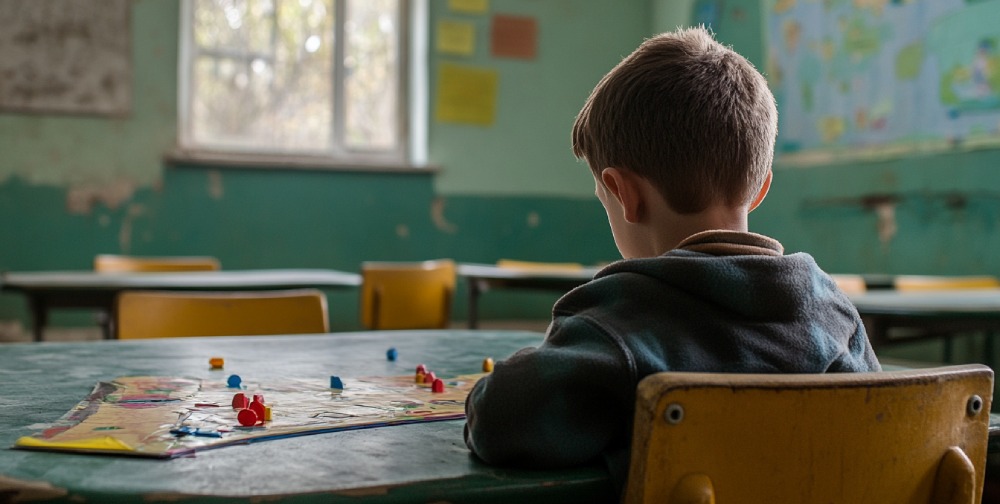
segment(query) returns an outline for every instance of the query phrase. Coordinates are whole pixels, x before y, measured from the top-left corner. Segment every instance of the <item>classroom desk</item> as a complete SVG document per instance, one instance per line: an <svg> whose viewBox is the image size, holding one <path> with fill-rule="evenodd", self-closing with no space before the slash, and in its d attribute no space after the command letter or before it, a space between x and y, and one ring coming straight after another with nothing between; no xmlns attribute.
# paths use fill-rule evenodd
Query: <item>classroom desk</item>
<svg viewBox="0 0 1000 504"><path fill-rule="evenodd" d="M271 269L183 272L103 273L84 271L0 272L0 290L20 292L26 295L33 319L34 341L41 341L50 310L60 308L83 308L100 310L110 317L116 295L123 290L268 290L274 289L358 287L362 280L358 274L326 269ZM114 338L113 329L109 323L105 328L105 338Z"/></svg>
<svg viewBox="0 0 1000 504"><path fill-rule="evenodd" d="M889 332L891 328L920 328L933 337L949 338L952 333L966 331L991 333L1000 330L1000 289L978 289L970 290L925 291L903 292L893 290L871 291L861 294L848 294L866 323L872 345L876 348L899 341L890 337ZM985 363L993 368L993 335L989 334L985 341ZM950 345L946 345L946 352Z"/></svg>
<svg viewBox="0 0 1000 504"><path fill-rule="evenodd" d="M492 289L513 288L566 292L593 279L600 268L585 268L578 270L566 270L522 269L502 267L486 264L463 263L458 265L457 274L468 281L468 327L473 329L478 327L478 302L481 294Z"/></svg>
<svg viewBox="0 0 1000 504"><path fill-rule="evenodd" d="M310 435L207 450L191 457L162 460L7 449L17 438L37 432L27 427L53 422L87 396L96 382L128 375L165 375L224 380L232 372L255 382L302 377L408 375L422 362L442 376L479 372L485 355L501 360L521 347L540 344L542 334L522 331L385 331L317 335L114 340L80 343L25 343L0 346L0 499L31 494L76 502L270 502L274 500L335 503L342 502L613 502L616 498L606 470L600 465L560 471L513 470L485 466L470 454L463 441L463 419ZM221 355L226 361L224 371L209 371L208 358ZM397 348L399 357L394 363L385 359L387 347Z"/></svg>

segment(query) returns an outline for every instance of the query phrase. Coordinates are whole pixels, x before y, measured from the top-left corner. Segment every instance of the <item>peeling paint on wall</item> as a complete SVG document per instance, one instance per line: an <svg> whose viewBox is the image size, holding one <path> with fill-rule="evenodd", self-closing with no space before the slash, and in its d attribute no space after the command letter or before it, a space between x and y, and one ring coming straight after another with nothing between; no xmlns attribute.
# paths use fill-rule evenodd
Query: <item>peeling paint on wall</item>
<svg viewBox="0 0 1000 504"><path fill-rule="evenodd" d="M208 193L211 198L215 200L221 200L224 195L224 189L222 180L222 176L219 170L212 170L208 172Z"/></svg>
<svg viewBox="0 0 1000 504"><path fill-rule="evenodd" d="M140 204L132 204L128 207L119 232L119 247L122 254L129 254L130 252L134 220L145 213L145 206Z"/></svg>
<svg viewBox="0 0 1000 504"><path fill-rule="evenodd" d="M540 217L538 213L534 211L528 213L527 220L527 226L530 228L537 228L540 223Z"/></svg>
<svg viewBox="0 0 1000 504"><path fill-rule="evenodd" d="M895 235L898 229L896 218L896 202L885 202L877 204L874 208L877 218L877 230L879 239L882 245L886 247Z"/></svg>
<svg viewBox="0 0 1000 504"><path fill-rule="evenodd" d="M439 196L432 201L430 211L432 221L435 227L439 230L446 233L453 234L458 231L458 226L448 221L444 214L445 206L445 199Z"/></svg>
<svg viewBox="0 0 1000 504"><path fill-rule="evenodd" d="M96 204L100 203L110 209L116 209L132 197L136 189L135 184L129 180L118 180L109 184L100 186L92 185L84 185L72 187L67 191L66 207L70 214L89 215Z"/></svg>

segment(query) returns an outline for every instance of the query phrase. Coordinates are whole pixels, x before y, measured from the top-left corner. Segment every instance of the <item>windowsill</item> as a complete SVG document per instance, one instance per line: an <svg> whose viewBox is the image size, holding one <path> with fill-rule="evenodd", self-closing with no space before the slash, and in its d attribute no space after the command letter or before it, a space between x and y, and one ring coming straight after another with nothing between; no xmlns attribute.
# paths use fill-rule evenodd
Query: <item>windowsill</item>
<svg viewBox="0 0 1000 504"><path fill-rule="evenodd" d="M440 167L435 165L424 165L380 163L351 163L318 156L207 152L175 149L164 154L164 161L170 164L216 168L286 170L291 169L304 170L376 173L389 173L433 175L440 171Z"/></svg>

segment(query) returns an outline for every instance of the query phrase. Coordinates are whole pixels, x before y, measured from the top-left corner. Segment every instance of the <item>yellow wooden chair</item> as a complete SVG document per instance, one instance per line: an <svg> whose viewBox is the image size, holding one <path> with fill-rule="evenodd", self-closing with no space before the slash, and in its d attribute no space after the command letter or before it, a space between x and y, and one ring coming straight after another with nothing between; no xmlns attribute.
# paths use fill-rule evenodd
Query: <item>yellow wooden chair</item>
<svg viewBox="0 0 1000 504"><path fill-rule="evenodd" d="M840 290L848 294L861 294L867 292L867 286L863 276L854 274L830 274L831 277Z"/></svg>
<svg viewBox="0 0 1000 504"><path fill-rule="evenodd" d="M362 280L360 306L361 325L369 329L422 329L445 328L449 323L456 280L455 265L451 259L419 262L364 262L361 267Z"/></svg>
<svg viewBox="0 0 1000 504"><path fill-rule="evenodd" d="M295 290L236 292L123 291L117 298L116 305L115 327L118 339L129 339L192 336L214 336L329 333L328 311L325 294L317 289Z"/></svg>
<svg viewBox="0 0 1000 504"><path fill-rule="evenodd" d="M501 259L497 261L497 266L505 268L536 272L555 271L578 271L583 269L583 264L572 262L543 262L527 261L507 259Z"/></svg>
<svg viewBox="0 0 1000 504"><path fill-rule="evenodd" d="M100 254L94 258L94 268L95 272L112 273L137 272L170 272L193 271L216 271L221 269L220 263L215 257L201 256L180 256L146 257L106 254Z"/></svg>
<svg viewBox="0 0 1000 504"><path fill-rule="evenodd" d="M631 464L625 502L633 503L889 503L979 503L983 489L993 377L992 369L980 364L875 373L840 373L805 375L771 375L688 373L658 373L643 379L638 388Z"/></svg>
<svg viewBox="0 0 1000 504"><path fill-rule="evenodd" d="M986 289L995 289L1000 288L1000 279L987 275L963 276L905 275L894 276L893 283L896 290L909 292L920 291L943 290Z"/></svg>

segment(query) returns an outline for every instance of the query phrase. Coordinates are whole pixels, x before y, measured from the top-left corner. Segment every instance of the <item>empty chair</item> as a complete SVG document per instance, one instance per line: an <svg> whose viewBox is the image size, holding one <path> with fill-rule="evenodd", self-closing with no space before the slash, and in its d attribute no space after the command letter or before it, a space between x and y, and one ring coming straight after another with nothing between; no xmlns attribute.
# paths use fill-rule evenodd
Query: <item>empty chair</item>
<svg viewBox="0 0 1000 504"><path fill-rule="evenodd" d="M129 339L192 336L213 336L329 333L327 302L324 293L315 289L296 290L235 292L127 291L120 293L116 301L115 328L119 339Z"/></svg>
<svg viewBox="0 0 1000 504"><path fill-rule="evenodd" d="M751 375L695 373L658 373L645 378L639 386L626 502L703 503L886 503L979 503L983 489L993 371L982 364L887 372L802 375Z"/></svg>
<svg viewBox="0 0 1000 504"><path fill-rule="evenodd" d="M369 329L422 329L445 328L449 323L456 280L455 265L450 259L419 262L364 262L361 267L362 280L360 306L361 325Z"/></svg>
<svg viewBox="0 0 1000 504"><path fill-rule="evenodd" d="M1000 288L1000 281L995 277L986 275L966 276L944 276L922 275L900 275L893 278L894 288L900 291L954 290L969 289L993 289Z"/></svg>
<svg viewBox="0 0 1000 504"><path fill-rule="evenodd" d="M544 262L526 261L507 259L501 259L497 261L497 266L504 268L532 271L578 271L583 269L583 264L572 262Z"/></svg>
<svg viewBox="0 0 1000 504"><path fill-rule="evenodd" d="M219 261L215 257L201 256L180 256L146 257L105 254L95 256L94 267L95 272L119 273L126 272L166 272L189 271L217 271L221 267Z"/></svg>
<svg viewBox="0 0 1000 504"><path fill-rule="evenodd" d="M861 294L866 292L867 288L865 280L861 275L851 274L832 274L830 275L840 290L848 294Z"/></svg>

